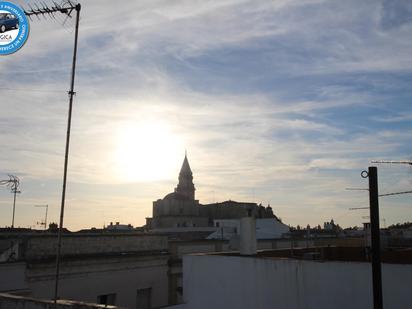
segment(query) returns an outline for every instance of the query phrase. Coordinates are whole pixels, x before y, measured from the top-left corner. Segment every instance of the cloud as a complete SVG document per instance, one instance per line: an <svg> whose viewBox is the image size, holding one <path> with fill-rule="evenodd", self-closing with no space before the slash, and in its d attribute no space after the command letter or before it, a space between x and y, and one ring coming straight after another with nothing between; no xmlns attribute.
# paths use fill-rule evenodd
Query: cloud
<svg viewBox="0 0 412 309"><path fill-rule="evenodd" d="M386 123L398 122L411 121L412 119L412 115L397 115L393 116L386 116L376 117L372 118L373 120Z"/></svg>
<svg viewBox="0 0 412 309"><path fill-rule="evenodd" d="M100 221L116 221L110 209L122 204L122 221L135 216L133 224L143 224L144 217L151 215L151 201L161 197L174 187L180 162L176 162L175 171L158 185L151 182L131 182L115 172L117 135L125 125L144 122L161 123L187 148L201 202L228 199L270 202L285 220L293 224L316 224L335 216L344 216L347 224L360 223L350 215L346 216L347 206L366 202L361 197L348 195L342 188L359 185L359 170L368 166L371 159L409 158L411 151L410 101L411 53L409 6L402 2L258 1L125 1L115 6L111 0L85 2L82 7L69 170L71 205L76 208L75 214L68 213L68 222L75 228L87 226L88 222L78 221L79 216L95 212ZM58 22L32 20L29 42L17 53L0 59L0 110L0 172L20 174L27 185L26 203L42 199L55 203L57 215L63 159L73 36L72 20L64 27ZM408 184L408 174L401 170L384 169L382 183L394 189ZM183 154L183 150L164 149L162 154L169 157ZM401 220L403 214L398 210L387 220ZM7 204L10 195L3 192L0 201ZM37 187L38 182L48 184L44 189ZM122 22L111 23L120 17Z"/></svg>
<svg viewBox="0 0 412 309"><path fill-rule="evenodd" d="M391 29L400 27L412 22L412 5L406 1L399 0L394 1L383 0L381 8L381 25L383 29Z"/></svg>

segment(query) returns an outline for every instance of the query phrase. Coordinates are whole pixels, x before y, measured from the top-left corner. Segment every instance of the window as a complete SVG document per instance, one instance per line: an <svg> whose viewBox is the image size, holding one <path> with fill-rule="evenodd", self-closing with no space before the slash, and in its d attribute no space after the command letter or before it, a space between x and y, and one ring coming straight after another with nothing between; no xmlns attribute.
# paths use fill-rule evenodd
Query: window
<svg viewBox="0 0 412 309"><path fill-rule="evenodd" d="M116 293L111 293L113 294L109 294L99 295L97 298L97 302L98 304L111 305L115 305L116 299Z"/></svg>
<svg viewBox="0 0 412 309"><path fill-rule="evenodd" d="M137 290L136 303L136 309L151 309L151 288L145 288L143 289L139 289Z"/></svg>

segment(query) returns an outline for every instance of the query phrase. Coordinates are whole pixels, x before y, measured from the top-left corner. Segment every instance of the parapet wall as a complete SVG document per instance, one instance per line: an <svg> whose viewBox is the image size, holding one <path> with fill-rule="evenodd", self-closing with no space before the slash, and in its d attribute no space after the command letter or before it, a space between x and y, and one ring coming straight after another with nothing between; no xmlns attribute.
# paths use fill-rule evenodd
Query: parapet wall
<svg viewBox="0 0 412 309"><path fill-rule="evenodd" d="M111 309L120 308L115 306L94 304L72 301L63 300L59 300L55 305L53 301L39 300L31 298L0 293L0 308L3 309L60 309L91 309L104 308Z"/></svg>
<svg viewBox="0 0 412 309"><path fill-rule="evenodd" d="M134 252L159 252L168 250L167 236L147 235L78 235L74 236L70 235L66 235L62 237L62 244L61 251L62 255L81 255L104 254L110 254ZM57 237L47 236L43 237L33 237L26 240L24 254L24 258L27 260L41 259L55 256L57 248Z"/></svg>
<svg viewBox="0 0 412 309"><path fill-rule="evenodd" d="M185 308L207 309L211 308L218 309L234 308L239 309L257 308L262 309L280 308L285 309L317 309L322 308L345 309L358 309L373 308L372 279L371 263L363 262L323 261L315 261L268 257L260 258L223 255L186 255L183 259L183 285ZM404 264L392 264L382 263L383 309L410 309L412 301L411 287L412 283L412 265Z"/></svg>

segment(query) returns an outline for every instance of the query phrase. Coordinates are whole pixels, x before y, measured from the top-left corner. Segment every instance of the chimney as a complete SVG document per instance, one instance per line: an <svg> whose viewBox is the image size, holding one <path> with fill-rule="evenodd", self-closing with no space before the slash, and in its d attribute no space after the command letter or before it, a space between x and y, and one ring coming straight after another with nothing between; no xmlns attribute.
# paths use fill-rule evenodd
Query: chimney
<svg viewBox="0 0 412 309"><path fill-rule="evenodd" d="M367 223L363 223L364 227L364 237L365 247L370 248L371 246L371 225L368 221Z"/></svg>
<svg viewBox="0 0 412 309"><path fill-rule="evenodd" d="M247 217L245 217L240 219L240 255L256 255L257 251L256 230L256 225L255 218L251 216Z"/></svg>

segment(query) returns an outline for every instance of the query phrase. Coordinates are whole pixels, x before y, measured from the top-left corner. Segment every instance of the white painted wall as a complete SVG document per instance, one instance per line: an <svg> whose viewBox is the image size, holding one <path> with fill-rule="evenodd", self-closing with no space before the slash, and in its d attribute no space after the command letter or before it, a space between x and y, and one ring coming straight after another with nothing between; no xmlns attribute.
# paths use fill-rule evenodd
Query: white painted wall
<svg viewBox="0 0 412 309"><path fill-rule="evenodd" d="M274 239L281 238L283 234L288 233L289 231L289 227L281 222L273 218L266 218L264 219L256 219L256 237L258 240L269 239ZM222 228L223 230L223 239L230 239L235 236L240 234L240 219L220 219L214 221L215 228L217 223L219 224L218 230L208 236L207 239L222 239Z"/></svg>
<svg viewBox="0 0 412 309"><path fill-rule="evenodd" d="M167 263L168 257L146 256L148 257L126 258L113 258L66 262L61 263L61 279L59 285L59 294L61 299L75 300L89 302L93 303L97 302L97 296L107 294L116 293L116 305L127 308L136 308L137 289L152 288L152 307L160 307L168 304L168 276L167 278L168 267ZM43 299L50 299L53 297L54 285L54 264L48 264L46 265L39 265L26 271L28 283L33 297Z"/></svg>
<svg viewBox="0 0 412 309"><path fill-rule="evenodd" d="M166 306L168 302L168 255L161 256L149 255L150 256L112 257L91 259L62 261L60 270L59 293L61 299L82 301L96 303L99 295L116 293L116 305L127 308L136 308L137 289L152 288L152 307ZM0 292L5 292L21 294L40 299L53 299L55 267L54 260L47 262L39 262L26 264L25 262L7 263L0 263Z"/></svg>
<svg viewBox="0 0 412 309"><path fill-rule="evenodd" d="M0 308L3 309L51 309L49 308L58 309L101 309L103 308L112 309L117 307L111 306L104 306L95 304L91 304L82 302L78 302L63 300L59 300L56 304L52 301L32 299L32 298L0 293Z"/></svg>
<svg viewBox="0 0 412 309"><path fill-rule="evenodd" d="M243 309L317 309L321 308L346 309L362 309L373 308L371 276L371 265L367 263L343 262L325 262L284 259L269 259L246 257L192 255L184 257L183 268L183 287L186 309L230 308ZM383 275L384 309L410 309L412 302L412 265L383 264Z"/></svg>

